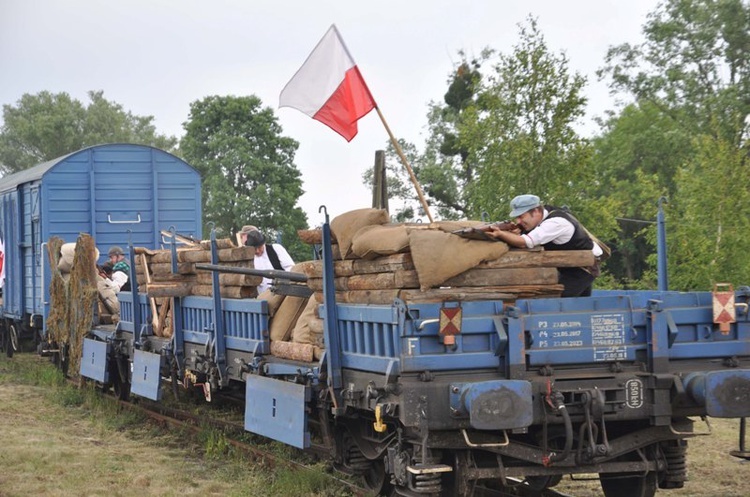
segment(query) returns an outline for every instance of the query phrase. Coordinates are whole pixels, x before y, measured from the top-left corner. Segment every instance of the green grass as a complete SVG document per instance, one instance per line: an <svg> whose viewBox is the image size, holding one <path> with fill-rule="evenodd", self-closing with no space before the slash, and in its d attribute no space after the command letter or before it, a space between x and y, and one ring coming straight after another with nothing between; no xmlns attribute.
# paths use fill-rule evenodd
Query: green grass
<svg viewBox="0 0 750 497"><path fill-rule="evenodd" d="M5 443L0 454L0 492L1 496L44 495L52 496L79 495L84 487L88 495L149 497L190 495L344 497L352 494L345 487L329 479L322 470L297 470L252 459L233 447L222 430L205 427L196 435L191 430L165 429L132 410L123 408L111 398L102 396L94 383L89 381L78 387L69 383L51 362L32 354L18 354L12 360L0 357L0 418L16 420L15 424L4 426ZM304 457L295 449L246 432L242 438L273 452L277 457L309 462L310 458ZM200 399L193 401L194 409L199 414L214 414L223 419L233 417L232 409L210 405Z"/></svg>

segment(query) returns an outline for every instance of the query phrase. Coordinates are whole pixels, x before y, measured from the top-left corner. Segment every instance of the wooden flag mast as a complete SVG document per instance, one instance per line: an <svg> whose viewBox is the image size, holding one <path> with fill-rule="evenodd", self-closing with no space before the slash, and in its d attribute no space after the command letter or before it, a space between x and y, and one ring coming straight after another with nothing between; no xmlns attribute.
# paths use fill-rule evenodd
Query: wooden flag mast
<svg viewBox="0 0 750 497"><path fill-rule="evenodd" d="M396 151L407 170L411 180L416 190L421 204L430 222L434 222L426 201L421 187L406 157L386 121L383 115L364 80L362 78L362 82L375 109L383 124ZM334 23L332 27L336 35L338 40L345 51L348 57L352 62L356 69L356 64L338 30Z"/></svg>
<svg viewBox="0 0 750 497"><path fill-rule="evenodd" d="M375 109L383 124L397 153L408 172L411 180L417 192L421 204L430 222L434 222L423 194L421 186L418 181L403 151L387 123L380 109L376 103Z"/></svg>

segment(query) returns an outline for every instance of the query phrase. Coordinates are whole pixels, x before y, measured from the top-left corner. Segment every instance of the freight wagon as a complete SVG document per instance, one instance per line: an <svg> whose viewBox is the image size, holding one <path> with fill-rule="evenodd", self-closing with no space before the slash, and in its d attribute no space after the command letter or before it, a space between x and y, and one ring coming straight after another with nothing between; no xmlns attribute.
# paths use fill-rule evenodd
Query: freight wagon
<svg viewBox="0 0 750 497"><path fill-rule="evenodd" d="M206 393L245 384L245 429L296 447L325 446L338 470L361 476L373 491L386 495L422 496L469 495L478 482L499 487L518 477L539 491L555 485L565 474L599 474L605 497L652 496L657 489L681 488L685 483L688 440L711 429L694 427L696 417L741 418L750 414L750 288L719 292L625 291L597 292L592 297L473 301L458 299L435 303L414 303L400 299L384 305L338 303L336 297L328 216L323 226L323 302L317 311L324 320L325 352L318 361L285 360L270 354L267 302L255 299L222 299L218 279L214 277L213 297L175 298L174 335L169 339L152 336L147 295L134 290L121 296L122 320L117 330L97 328L84 340L81 375L158 401L164 385L210 385Z"/></svg>
<svg viewBox="0 0 750 497"><path fill-rule="evenodd" d="M199 173L178 157L153 147L130 144L108 144L89 147L0 179L0 238L4 245L4 264L5 274L0 307L0 342L9 357L17 350L22 337L33 338L37 344L46 334L45 320L49 312L50 269L46 246L50 237L58 237L66 242L75 242L80 233L87 233L94 237L103 262L110 246L116 245L124 247L130 244L156 249L162 245L161 231L173 226L181 233L201 237L201 181Z"/></svg>

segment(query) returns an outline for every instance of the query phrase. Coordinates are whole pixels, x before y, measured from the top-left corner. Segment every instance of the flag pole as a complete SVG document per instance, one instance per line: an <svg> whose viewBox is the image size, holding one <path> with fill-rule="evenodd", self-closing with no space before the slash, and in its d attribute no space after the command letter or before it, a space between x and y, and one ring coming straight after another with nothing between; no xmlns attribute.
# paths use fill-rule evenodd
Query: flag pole
<svg viewBox="0 0 750 497"><path fill-rule="evenodd" d="M434 222L426 201L421 187L407 159L385 119L375 100L370 92L369 87L365 84L365 88L373 104L375 109L383 124L396 151L407 170L418 195L421 204L430 222ZM354 61L348 49L335 24L332 24L331 30L333 28L338 40L349 58Z"/></svg>
<svg viewBox="0 0 750 497"><path fill-rule="evenodd" d="M434 222L426 201L421 187L401 147L393 134L382 113L378 106L375 104L375 109L383 124L397 153L408 172L411 180L415 188L422 206L430 222Z"/></svg>

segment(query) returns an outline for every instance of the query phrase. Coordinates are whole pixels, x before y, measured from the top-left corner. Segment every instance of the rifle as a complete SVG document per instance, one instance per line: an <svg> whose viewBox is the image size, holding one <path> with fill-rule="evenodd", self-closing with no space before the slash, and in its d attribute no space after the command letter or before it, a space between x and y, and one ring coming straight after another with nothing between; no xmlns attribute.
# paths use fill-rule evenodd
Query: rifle
<svg viewBox="0 0 750 497"><path fill-rule="evenodd" d="M514 231L520 228L519 226L511 221L506 220L492 223L488 223L480 226L464 228L452 231L452 233L467 239L490 241L496 241L496 239L489 236L487 233L494 229L499 229L503 231Z"/></svg>

